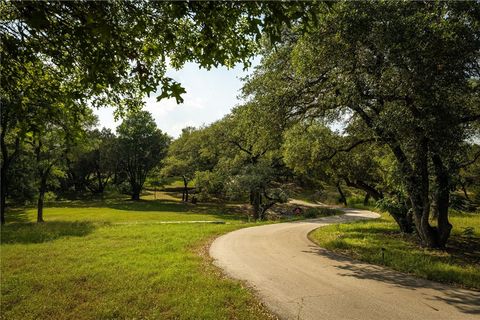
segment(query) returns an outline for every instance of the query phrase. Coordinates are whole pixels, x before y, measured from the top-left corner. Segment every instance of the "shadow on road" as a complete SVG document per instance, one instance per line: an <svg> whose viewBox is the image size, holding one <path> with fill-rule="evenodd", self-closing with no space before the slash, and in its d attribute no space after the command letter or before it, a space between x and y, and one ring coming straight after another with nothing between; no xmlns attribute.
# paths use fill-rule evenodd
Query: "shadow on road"
<svg viewBox="0 0 480 320"><path fill-rule="evenodd" d="M359 262L345 256L331 252L325 249L312 244L309 250L303 252L318 254L343 264L336 266L339 275L347 277L354 277L361 280L366 279L388 283L396 287L400 287L404 289L415 290L421 288L437 290L441 291L445 296L432 295L431 300L440 300L455 307L461 312L469 314L480 314L480 292L458 288L427 280L418 278L379 266Z"/></svg>

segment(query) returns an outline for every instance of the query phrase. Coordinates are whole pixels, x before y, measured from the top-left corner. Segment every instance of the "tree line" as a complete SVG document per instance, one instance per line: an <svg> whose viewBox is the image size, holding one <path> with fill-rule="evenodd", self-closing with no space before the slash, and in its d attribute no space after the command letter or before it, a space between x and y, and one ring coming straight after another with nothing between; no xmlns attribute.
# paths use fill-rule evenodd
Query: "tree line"
<svg viewBox="0 0 480 320"><path fill-rule="evenodd" d="M131 195L131 200L139 200L147 175L157 166L164 157L171 139L167 134L158 129L150 113L142 110L127 116L114 133L109 129L96 129L86 126L75 132L75 139L70 138L72 131L65 132L60 128L52 128L43 135L32 135L30 139L23 141L17 148L17 154L7 173L3 178L9 182L6 197L11 205L24 205L36 203L37 207L37 222L43 222L43 211L45 196L50 194L56 198L77 198L90 194L102 197L108 186L120 193Z"/></svg>

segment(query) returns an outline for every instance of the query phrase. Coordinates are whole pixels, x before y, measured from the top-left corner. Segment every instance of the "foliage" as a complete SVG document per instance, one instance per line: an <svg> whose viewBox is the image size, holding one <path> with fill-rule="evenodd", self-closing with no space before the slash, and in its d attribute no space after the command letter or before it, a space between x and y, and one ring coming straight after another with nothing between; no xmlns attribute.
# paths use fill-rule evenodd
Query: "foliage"
<svg viewBox="0 0 480 320"><path fill-rule="evenodd" d="M224 186L225 180L224 176L218 171L210 171L197 171L195 174L195 178L196 194L198 194L201 200L205 200L214 196L218 196L224 198L226 198L225 190Z"/></svg>
<svg viewBox="0 0 480 320"><path fill-rule="evenodd" d="M383 198L383 194L388 190L386 180L387 172L382 168L382 164L388 159L389 153L373 142L369 144L356 147L352 150L342 150L340 146L348 144L351 137L334 132L326 126L319 123L304 123L300 122L291 127L285 134L283 148L283 154L286 164L296 172L304 174L308 172L311 178L320 180L335 185L340 189L340 184L344 183L348 186L361 190L376 200Z"/></svg>
<svg viewBox="0 0 480 320"><path fill-rule="evenodd" d="M170 137L159 130L150 113L146 111L139 111L128 116L117 129L118 139L118 152L121 170L125 172L129 186L129 192L133 200L139 200L143 185L149 172L165 157L170 140Z"/></svg>
<svg viewBox="0 0 480 320"><path fill-rule="evenodd" d="M211 141L208 138L208 130L202 129L197 129L190 127L183 129L179 138L173 141L169 147L167 156L163 163L164 165L161 172L163 176L179 176L183 178L184 189L182 199L188 202L188 183L193 180L196 172L200 172L212 170L217 160L215 156L216 151L215 146L209 145Z"/></svg>
<svg viewBox="0 0 480 320"><path fill-rule="evenodd" d="M207 139L214 148L210 153L216 155L216 164L208 172L196 171L196 183L198 190L203 193L219 191L221 196L237 200L248 198L252 208L253 219L263 219L267 210L278 202L285 202L288 198L286 184L286 176L290 173L284 166L280 153L280 148L285 120L282 116L272 114L262 105L253 102L245 105L238 106L228 115L221 120L204 129L207 134Z"/></svg>
<svg viewBox="0 0 480 320"><path fill-rule="evenodd" d="M314 218L323 217L341 214L342 212L341 210L329 208L313 207L309 207L311 208L307 208L303 213L303 216L308 219Z"/></svg>
<svg viewBox="0 0 480 320"><path fill-rule="evenodd" d="M77 154L76 165L74 169L82 178L86 187L94 194L103 193L108 184L118 172L119 168L119 156L117 150L117 144L118 144L116 136L108 129L103 128L101 131L96 129L88 133L86 145L87 143L90 148L91 149L78 155Z"/></svg>
<svg viewBox="0 0 480 320"><path fill-rule="evenodd" d="M246 85L245 92L252 100L264 101L273 111L299 119L311 118L331 123L335 120L340 122L348 139L338 149L349 150L373 140L389 149L395 158L403 190L409 198L416 230L424 245L432 247L443 247L450 235L451 225L448 219L449 192L453 187L452 179L462 164L461 151L464 141L479 133L475 121L479 119L478 87L479 17L480 7L478 3L446 3L418 2L414 4L391 2L381 3L339 2L328 4L321 4L316 7L317 24L309 26L307 31L295 28L285 33L279 50L267 49L267 57ZM429 225L430 214L437 218L437 226Z"/></svg>

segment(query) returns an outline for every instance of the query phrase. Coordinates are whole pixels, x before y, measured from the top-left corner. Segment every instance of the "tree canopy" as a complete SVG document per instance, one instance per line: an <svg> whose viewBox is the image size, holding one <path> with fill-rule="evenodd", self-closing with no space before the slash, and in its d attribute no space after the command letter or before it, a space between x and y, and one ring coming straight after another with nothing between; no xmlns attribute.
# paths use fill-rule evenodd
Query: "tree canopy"
<svg viewBox="0 0 480 320"><path fill-rule="evenodd" d="M451 229L448 219L449 194L452 187L452 179L461 164L459 152L464 141L478 133L478 128L472 124L480 119L478 95L480 32L479 16L480 8L478 4L417 2L413 3L388 2L384 3L337 2L318 6L317 23L306 32L289 31L284 34L285 39L279 50L273 50L246 86L246 93L256 99L268 101L274 110L299 118L340 119L352 141L339 149L350 150L359 145L373 140L388 147L397 161L418 234L425 245L432 247L444 246ZM437 227L430 226L429 219L431 210L437 218Z"/></svg>

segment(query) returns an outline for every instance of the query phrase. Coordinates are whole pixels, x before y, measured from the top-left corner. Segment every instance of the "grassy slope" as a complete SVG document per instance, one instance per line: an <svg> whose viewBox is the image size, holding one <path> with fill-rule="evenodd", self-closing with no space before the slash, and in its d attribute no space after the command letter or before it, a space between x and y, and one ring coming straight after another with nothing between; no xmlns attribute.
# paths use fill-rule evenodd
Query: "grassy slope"
<svg viewBox="0 0 480 320"><path fill-rule="evenodd" d="M447 251L443 251L423 249L417 245L413 236L402 236L392 218L384 213L380 219L372 221L362 221L349 224L333 225L320 228L311 233L310 238L321 246L336 252L348 255L356 259L376 264L383 264L394 269L432 280L480 289L480 214L473 214L453 212L450 219L454 227ZM465 236L465 231L468 227L472 228L469 237ZM382 260L381 248L385 248L385 261Z"/></svg>
<svg viewBox="0 0 480 320"><path fill-rule="evenodd" d="M148 201L137 203L112 200L106 202L76 203L64 203L60 206L45 209L46 222L43 226L24 222L33 220L33 210L15 212L18 222L2 227L1 266L1 318L6 319L102 319L123 318L160 319L258 319L269 317L248 290L238 282L222 278L218 271L196 252L214 236L236 229L247 226L233 216L224 215L221 209L211 206L188 207L180 203L160 201ZM168 220L219 220L228 220L231 224L218 225L206 224L159 224L154 222ZM127 224L113 224L119 221Z"/></svg>

